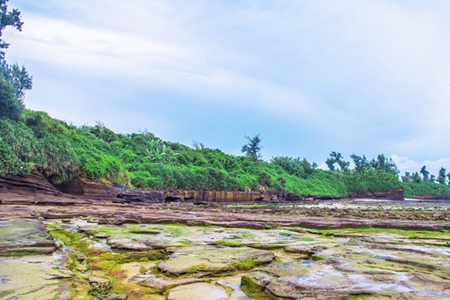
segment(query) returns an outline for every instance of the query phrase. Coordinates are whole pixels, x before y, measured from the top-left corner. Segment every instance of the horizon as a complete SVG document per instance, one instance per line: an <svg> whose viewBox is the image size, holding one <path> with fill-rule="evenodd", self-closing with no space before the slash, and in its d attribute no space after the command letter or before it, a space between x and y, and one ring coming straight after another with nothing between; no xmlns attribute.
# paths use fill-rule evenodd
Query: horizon
<svg viewBox="0 0 450 300"><path fill-rule="evenodd" d="M11 46L6 52L6 61L24 65L33 77L33 89L26 94L25 102L26 108L47 112L50 116L77 125L94 125L98 120L117 133L130 133L146 129L162 139L191 146L193 141L204 143L207 148L217 148L229 154L239 155L246 136L262 135L262 158L267 161L276 155L305 158L322 166L331 151L341 152L349 162L352 153L371 159L382 153L394 160L401 172L419 172L423 164L435 176L441 166L450 171L450 145L447 141L450 122L445 113L450 109L449 87L450 37L445 31L450 25L445 13L450 7L450 3L439 1L420 2L382 1L367 2L349 1L277 1L268 3L213 1L207 0L189 4L178 1L63 1L10 0L7 9L19 9L24 23L22 33L6 28L3 37Z"/></svg>

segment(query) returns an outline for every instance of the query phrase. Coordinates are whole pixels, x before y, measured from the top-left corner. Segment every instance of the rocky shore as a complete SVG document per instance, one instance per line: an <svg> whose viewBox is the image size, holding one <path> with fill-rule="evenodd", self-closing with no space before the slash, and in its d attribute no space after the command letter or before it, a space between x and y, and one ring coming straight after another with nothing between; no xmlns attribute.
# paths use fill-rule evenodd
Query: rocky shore
<svg viewBox="0 0 450 300"><path fill-rule="evenodd" d="M209 300L288 299L448 299L450 295L450 239L448 222L426 221L389 221L409 230L367 227L370 225L385 227L390 223L379 219L367 224L364 219L305 218L281 214L282 210L267 211L267 208L253 208L253 215L242 212L220 213L217 207L199 211L187 210L187 204L158 205L160 210L125 206L113 212L104 206L96 206L84 211L84 217L65 207L63 212L45 214L41 206L26 208L21 205L1 205L10 213L11 219L0 221L0 296L5 299L158 299L184 300L191 299ZM35 218L22 218L27 208L35 212ZM138 224L120 216L120 211L129 216L133 215ZM345 209L335 204L331 209ZM103 222L109 218L115 222ZM417 227L425 230L410 230Z"/></svg>
<svg viewBox="0 0 450 300"><path fill-rule="evenodd" d="M386 200L380 193L366 198L342 199L309 198L284 193L167 191L131 191L119 186L79 180L70 186L51 186L38 172L27 178L0 177L0 299L96 299L197 300L300 299L450 299L450 203L443 201ZM218 199L236 199L240 201L218 201Z"/></svg>
<svg viewBox="0 0 450 300"><path fill-rule="evenodd" d="M156 203L179 202L208 203L212 202L219 203L248 202L262 201L267 202L330 200L338 200L344 197L333 197L326 195L300 195L282 191L230 191L164 190L149 190L131 189L118 185L86 180L77 177L67 184L55 185L50 184L43 175L34 170L29 177L9 176L0 177L0 203L51 205L72 205L76 203L89 203L101 201L109 201L115 203ZM350 198L363 198L397 200L403 200L403 189L382 192L367 191L363 193L351 193Z"/></svg>

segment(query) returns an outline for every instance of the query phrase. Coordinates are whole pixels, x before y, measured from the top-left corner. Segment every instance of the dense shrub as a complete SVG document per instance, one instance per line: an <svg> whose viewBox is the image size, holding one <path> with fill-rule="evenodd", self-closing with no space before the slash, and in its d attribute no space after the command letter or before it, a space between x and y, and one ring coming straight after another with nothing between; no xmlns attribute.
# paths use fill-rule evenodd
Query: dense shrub
<svg viewBox="0 0 450 300"><path fill-rule="evenodd" d="M380 170L370 169L363 172L353 172L349 174L345 174L344 177L345 182L349 191L358 192L364 192L368 190L375 191L385 191L402 188L403 186L399 180L398 177L391 173Z"/></svg>
<svg viewBox="0 0 450 300"><path fill-rule="evenodd" d="M176 143L163 141L147 131L131 134L116 134L99 122L93 127L88 126L76 127L50 117L45 113L25 110L22 120L0 119L0 174L28 175L33 168L40 171L53 183L67 182L76 174L91 180L103 179L137 187L160 189L233 190L283 190L304 195L347 196L349 191L362 192L367 190L382 191L402 187L396 175L374 168L370 168L361 172L352 171L346 172L321 170L305 159L285 157L274 157L271 162L256 161L250 157L229 155L218 149L210 149L203 146L195 149ZM433 190L438 193L447 191Z"/></svg>
<svg viewBox="0 0 450 300"><path fill-rule="evenodd" d="M405 197L426 196L435 195L437 196L450 195L450 187L443 184L436 183L430 182L421 181L417 183L415 182L404 182L403 185L405 190L404 195Z"/></svg>
<svg viewBox="0 0 450 300"><path fill-rule="evenodd" d="M44 151L47 160L46 164L40 167L44 175L53 183L58 184L70 181L79 169L79 162L72 148L65 137L50 134L41 139L42 150Z"/></svg>

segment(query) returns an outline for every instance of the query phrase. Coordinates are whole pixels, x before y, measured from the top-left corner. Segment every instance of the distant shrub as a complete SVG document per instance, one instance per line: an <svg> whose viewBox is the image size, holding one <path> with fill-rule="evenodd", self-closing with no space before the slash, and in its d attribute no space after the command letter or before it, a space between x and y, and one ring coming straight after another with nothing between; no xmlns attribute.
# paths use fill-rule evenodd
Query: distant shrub
<svg viewBox="0 0 450 300"><path fill-rule="evenodd" d="M405 190L404 195L405 197L426 196L434 195L435 196L439 196L450 195L450 187L442 184L422 181L418 182L419 183L413 182L404 182L403 185Z"/></svg>

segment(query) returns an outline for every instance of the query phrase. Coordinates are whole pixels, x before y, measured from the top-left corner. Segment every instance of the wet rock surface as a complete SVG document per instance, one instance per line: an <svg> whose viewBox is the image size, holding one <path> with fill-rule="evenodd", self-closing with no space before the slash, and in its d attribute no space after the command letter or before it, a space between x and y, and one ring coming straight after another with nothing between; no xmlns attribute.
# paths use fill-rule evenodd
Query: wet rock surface
<svg viewBox="0 0 450 300"><path fill-rule="evenodd" d="M212 284L204 283L197 283L193 284L177 287L170 291L167 297L168 300L188 300L192 299L205 300L224 300L228 299L228 295L224 288Z"/></svg>
<svg viewBox="0 0 450 300"><path fill-rule="evenodd" d="M450 243L449 224L445 220L449 207L442 203L422 206L393 203L383 206L375 202L344 202L265 207L201 207L190 205L137 206L122 204L113 207L100 204L70 207L2 205L0 215L9 215L10 221L0 221L0 249L4 255L21 255L0 258L0 297L7 299L124 299L229 299L342 299L349 297L362 297L377 299L450 299ZM437 220L365 219L368 212L374 215L413 214L436 215ZM362 218L307 217L302 214L308 209L313 212L350 215L360 213ZM19 218L29 214L30 219ZM435 231L420 231L431 228Z"/></svg>
<svg viewBox="0 0 450 300"><path fill-rule="evenodd" d="M56 299L69 299L69 295L67 291L67 286L62 285L60 281L63 278L70 278L71 274L66 273L62 269L63 262L60 257L51 255L56 251L55 242L47 231L45 225L42 221L31 219L12 219L14 220L0 222L0 297L7 299Z"/></svg>
<svg viewBox="0 0 450 300"><path fill-rule="evenodd" d="M269 263L274 259L274 255L271 251L255 249L247 247L234 248L226 247L203 246L199 247L185 247L174 252L167 261L160 262L158 267L161 271L169 273L173 275L179 275L187 273L211 273L213 274L225 271L237 269L246 264L253 266L258 264Z"/></svg>
<svg viewBox="0 0 450 300"><path fill-rule="evenodd" d="M28 219L16 219L9 221L0 221L0 253L18 253L22 252L33 253L53 253L55 250L55 243L51 237L47 232L44 224L38 220Z"/></svg>

